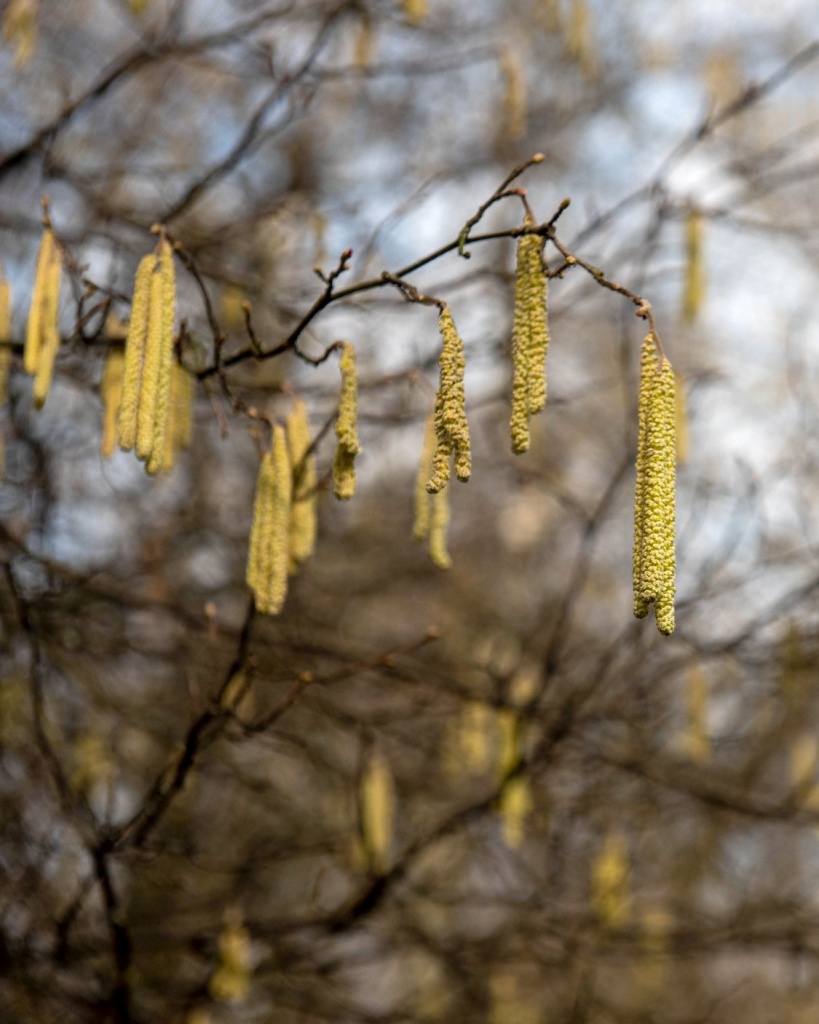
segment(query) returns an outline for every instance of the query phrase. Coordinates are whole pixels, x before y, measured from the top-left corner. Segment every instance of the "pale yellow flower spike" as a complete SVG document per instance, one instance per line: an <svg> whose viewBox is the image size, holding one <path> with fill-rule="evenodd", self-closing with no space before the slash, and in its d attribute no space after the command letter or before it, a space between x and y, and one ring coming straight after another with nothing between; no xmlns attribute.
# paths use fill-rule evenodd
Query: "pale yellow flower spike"
<svg viewBox="0 0 819 1024"><path fill-rule="evenodd" d="M288 573L288 541L292 494L292 473L284 428L277 424L273 429L272 449L263 459L258 481L247 571L247 582L254 595L256 607L263 614L277 614L283 606L287 591Z"/></svg>
<svg viewBox="0 0 819 1024"><path fill-rule="evenodd" d="M59 296L63 263L62 251L56 243L52 249L49 263L46 272L45 284L42 300L40 328L41 340L33 389L33 401L35 408L39 409L43 407L50 389L57 352L60 342L58 321L59 307Z"/></svg>
<svg viewBox="0 0 819 1024"><path fill-rule="evenodd" d="M691 760L701 763L708 760L710 753L710 742L708 725L709 693L708 679L701 665L694 665L688 671L686 681L687 727L684 736L686 751Z"/></svg>
<svg viewBox="0 0 819 1024"><path fill-rule="evenodd" d="M354 495L356 482L355 467L355 456L361 452L357 431L358 395L355 349L351 343L345 342L342 347L342 352L339 363L341 375L341 390L338 416L335 428L338 440L333 470L334 494L339 500L348 500Z"/></svg>
<svg viewBox="0 0 819 1024"><path fill-rule="evenodd" d="M530 443L529 417L543 409L546 399L545 365L548 343L546 292L546 275L541 256L543 241L538 235L523 235L518 241L515 283L515 303L512 340L512 353L514 370L511 423L512 448L515 453L527 452ZM531 227L532 221L528 216L524 224Z"/></svg>
<svg viewBox="0 0 819 1024"><path fill-rule="evenodd" d="M502 822L504 843L511 849L518 849L523 843L525 836L525 821L532 809L533 803L529 781L525 776L519 775L508 780L502 791L500 801L500 813Z"/></svg>
<svg viewBox="0 0 819 1024"><path fill-rule="evenodd" d="M108 459L112 454L116 443L117 421L121 401L125 359L124 351L113 347L108 353L102 375L100 387L100 393L103 406L103 433L101 445L101 457Z"/></svg>
<svg viewBox="0 0 819 1024"><path fill-rule="evenodd" d="M174 363L175 280L172 247L164 238L160 245L160 268L157 275L161 281L161 310L160 321L161 327L159 361L157 373L157 392L154 425L154 440L146 468L150 474L159 472L166 463L166 444L173 444L173 436L168 432L171 403L171 383Z"/></svg>
<svg viewBox="0 0 819 1024"><path fill-rule="evenodd" d="M685 387L685 379L680 375L675 373L675 411L677 459L678 465L687 462L690 448L688 408Z"/></svg>
<svg viewBox="0 0 819 1024"><path fill-rule="evenodd" d="M606 837L603 847L593 865L591 883L592 901L601 923L605 927L615 929L627 924L631 915L629 884L629 866L625 839L620 832L613 832Z"/></svg>
<svg viewBox="0 0 819 1024"><path fill-rule="evenodd" d="M450 515L448 491L445 489L428 496L430 504L429 551L432 562L440 569L448 569L452 563L447 547L447 533Z"/></svg>
<svg viewBox="0 0 819 1024"><path fill-rule="evenodd" d="M30 312L28 319L24 346L23 363L25 372L32 375L36 373L42 344L42 330L44 301L49 271L55 246L54 234L50 228L46 228L42 237L37 260Z"/></svg>
<svg viewBox="0 0 819 1024"><path fill-rule="evenodd" d="M208 992L215 1001L240 1002L246 998L250 991L251 963L250 936L235 911L226 922L225 927L219 936L218 943L219 962L216 970L209 980Z"/></svg>
<svg viewBox="0 0 819 1024"><path fill-rule="evenodd" d="M2 264L0 264L0 408L6 403L8 395L8 383L12 358L12 351L10 345L5 343L10 343L12 339L11 320L11 294L10 285L3 275Z"/></svg>
<svg viewBox="0 0 819 1024"><path fill-rule="evenodd" d="M141 260L135 277L134 292L125 350L125 360L122 396L118 426L118 441L120 448L127 451L132 449L136 443L138 407L147 332L151 283L156 265L156 257L150 253Z"/></svg>
<svg viewBox="0 0 819 1024"><path fill-rule="evenodd" d="M415 24L419 24L427 17L428 13L429 4L428 0L403 0L403 9L406 19Z"/></svg>
<svg viewBox="0 0 819 1024"><path fill-rule="evenodd" d="M35 50L37 39L38 0L8 0L3 20L3 41L15 47L15 66L18 71L30 62Z"/></svg>
<svg viewBox="0 0 819 1024"><path fill-rule="evenodd" d="M178 363L174 363L173 392L173 446L176 451L185 450L190 446L193 424L193 409L197 379L193 374Z"/></svg>
<svg viewBox="0 0 819 1024"><path fill-rule="evenodd" d="M639 413L639 428L635 498L634 583L634 614L638 617L646 616L650 604L654 602L658 629L668 636L674 628L675 562L675 484L676 464L674 375L667 358L658 367L656 345L650 333L644 341L642 356Z"/></svg>
<svg viewBox="0 0 819 1024"><path fill-rule="evenodd" d="M314 550L317 528L317 501L315 456L307 454L311 444L309 421L305 404L301 399L297 399L287 422L287 434L294 471L298 471L298 477L294 482L294 492L289 531L289 551L291 572L310 556Z"/></svg>
<svg viewBox="0 0 819 1024"><path fill-rule="evenodd" d="M430 496L427 491L426 484L431 472L436 443L434 416L430 415L427 419L425 426L423 446L415 481L414 496L414 519L412 535L412 540L419 541L428 538L430 527Z"/></svg>
<svg viewBox="0 0 819 1024"><path fill-rule="evenodd" d="M455 327L449 307L445 305L442 309L439 318L439 330L443 338L442 349L439 361L439 384L435 407L435 425L437 446L433 459L432 473L426 486L429 493L435 493L445 487L450 477L450 457L454 455L455 474L463 483L469 479L471 468L470 438L465 406L464 376L465 366L463 343Z"/></svg>
<svg viewBox="0 0 819 1024"><path fill-rule="evenodd" d="M148 315L144 357L137 414L136 454L138 458L147 461L150 457L154 447L157 403L159 386L163 336L162 323L163 295L164 289L162 273L156 268L150 277Z"/></svg>
<svg viewBox="0 0 819 1024"><path fill-rule="evenodd" d="M360 806L362 838L370 866L376 872L383 873L389 867L389 857L392 840L395 805L394 785L388 762L382 755L375 753L371 759L362 777L360 787Z"/></svg>
<svg viewBox="0 0 819 1024"><path fill-rule="evenodd" d="M502 114L504 136L510 141L516 141L525 134L527 125L527 92L525 74L518 54L510 47L504 47L500 53L499 64L504 83L503 109Z"/></svg>
<svg viewBox="0 0 819 1024"><path fill-rule="evenodd" d="M687 216L685 230L686 263L682 310L684 320L690 324L697 318L703 303L705 294L705 271L703 259L703 217L697 210L691 210Z"/></svg>

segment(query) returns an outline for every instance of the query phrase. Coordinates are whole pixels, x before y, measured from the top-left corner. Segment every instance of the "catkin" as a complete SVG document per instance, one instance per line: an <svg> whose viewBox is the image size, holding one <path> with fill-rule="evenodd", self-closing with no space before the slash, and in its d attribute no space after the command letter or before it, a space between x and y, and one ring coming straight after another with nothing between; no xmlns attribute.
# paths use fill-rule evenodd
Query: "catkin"
<svg viewBox="0 0 819 1024"><path fill-rule="evenodd" d="M289 529L289 550L290 568L292 572L313 553L317 529L317 502L315 457L309 453L311 445L309 422L305 403L298 398L287 421L287 435L295 477Z"/></svg>
<svg viewBox="0 0 819 1024"><path fill-rule="evenodd" d="M545 365L549 339L547 317L547 278L541 255L543 243L538 235L528 234L520 237L517 248L515 284L515 302L512 341L513 375L512 410L510 425L513 451L518 454L527 451L530 444L529 418L544 408L546 399ZM532 226L532 221L528 216L524 226Z"/></svg>
<svg viewBox="0 0 819 1024"><path fill-rule="evenodd" d="M335 430L338 439L333 469L333 483L335 496L341 500L349 500L354 494L356 485L355 458L361 451L357 432L358 392L355 349L351 343L345 342L342 346L342 352L339 363L341 375L341 388L339 410Z"/></svg>
<svg viewBox="0 0 819 1024"><path fill-rule="evenodd" d="M499 65L504 85L504 92L501 116L504 138L512 143L525 135L527 124L527 93L525 75L519 55L512 48L504 47L499 56Z"/></svg>
<svg viewBox="0 0 819 1024"><path fill-rule="evenodd" d="M370 866L375 871L381 873L387 870L389 863L389 854L392 840L395 803L394 786L389 764L383 756L377 753L372 756L362 777L360 787L360 807L362 840Z"/></svg>
<svg viewBox="0 0 819 1024"><path fill-rule="evenodd" d="M428 16L428 0L403 0L402 4L405 17L411 22L417 24L423 21Z"/></svg>
<svg viewBox="0 0 819 1024"><path fill-rule="evenodd" d="M445 487L451 475L450 460L453 456L456 476L463 482L469 479L471 468L471 455L469 431L465 408L464 374L465 362L463 343L455 327L449 307L445 305L442 309L439 318L439 330L443 338L442 349L439 361L439 386L436 397L434 420L437 444L433 457L431 474L426 486L427 492L434 494Z"/></svg>
<svg viewBox="0 0 819 1024"><path fill-rule="evenodd" d="M703 304L705 293L705 271L703 259L703 217L697 210L691 210L687 215L685 227L685 239L686 261L682 309L683 319L690 324L695 320Z"/></svg>
<svg viewBox="0 0 819 1024"><path fill-rule="evenodd" d="M117 421L121 400L125 361L125 356L123 350L112 348L108 353L102 375L100 387L100 393L103 406L103 433L101 445L101 456L107 459L112 455L117 436Z"/></svg>
<svg viewBox="0 0 819 1024"><path fill-rule="evenodd" d="M153 443L146 467L147 471L152 474L160 471L166 463L166 445L173 443L173 437L168 430L171 407L171 385L174 362L174 343L173 332L175 313L175 281L172 248L164 238L160 245L159 267L154 276L158 278L160 283L159 311L158 316L160 325L158 362L156 378L156 394L153 431Z"/></svg>
<svg viewBox="0 0 819 1024"><path fill-rule="evenodd" d="M521 774L508 780L504 786L500 798L499 809L502 823L504 843L511 849L519 849L525 837L525 821L533 805L531 790L528 779Z"/></svg>
<svg viewBox="0 0 819 1024"><path fill-rule="evenodd" d="M3 19L3 41L14 46L15 50L14 63L18 71L27 65L33 56L37 41L38 28L37 24L39 4L38 0L9 0Z"/></svg>
<svg viewBox="0 0 819 1024"><path fill-rule="evenodd" d="M412 537L417 542L428 538L430 558L438 568L445 569L451 567L451 559L447 547L447 532L449 520L449 502L448 493L445 489L432 494L428 493L426 483L430 476L436 444L434 417L430 416L426 422L423 448L415 483L415 514Z"/></svg>
<svg viewBox="0 0 819 1024"><path fill-rule="evenodd" d="M609 834L593 866L591 883L592 893L592 901L602 925L609 928L618 928L628 923L630 916L629 875L629 866L625 838L621 833L615 831Z"/></svg>
<svg viewBox="0 0 819 1024"><path fill-rule="evenodd" d="M118 442L121 449L128 451L134 448L137 434L137 418L148 322L151 283L156 265L156 257L150 253L141 260L136 274L129 326L126 340L122 395L118 425Z"/></svg>
<svg viewBox="0 0 819 1024"><path fill-rule="evenodd" d="M39 409L43 407L50 389L57 352L60 342L58 322L59 298L62 270L62 250L54 241L49 248L48 263L44 270L44 281L41 297L39 320L40 340L38 350L33 391L33 400L35 408Z"/></svg>
<svg viewBox="0 0 819 1024"><path fill-rule="evenodd" d="M246 577L247 583L253 594L257 609L264 614L277 614L283 606L287 590L289 525L292 497L292 473L284 428L278 425L273 428L272 448L262 459L257 485Z"/></svg>
<svg viewBox="0 0 819 1024"><path fill-rule="evenodd" d="M668 360L664 358L658 364L658 354L653 335L649 333L642 346L639 410L639 428L635 493L635 529L633 562L634 584L634 615L641 618L647 615L650 605L654 603L658 630L668 636L674 629L675 559L674 543L675 531L675 473L676 469L674 375Z"/></svg>

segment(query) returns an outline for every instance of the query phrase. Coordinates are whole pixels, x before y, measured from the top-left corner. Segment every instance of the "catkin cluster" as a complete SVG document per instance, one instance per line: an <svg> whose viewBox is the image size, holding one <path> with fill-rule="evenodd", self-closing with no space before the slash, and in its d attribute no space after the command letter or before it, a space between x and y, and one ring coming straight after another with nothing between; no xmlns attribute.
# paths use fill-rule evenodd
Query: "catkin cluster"
<svg viewBox="0 0 819 1024"><path fill-rule="evenodd" d="M333 469L333 483L335 496L342 500L348 500L354 495L356 482L355 458L361 451L357 430L358 394L355 349L351 343L345 342L342 346L342 352L339 364L341 375L341 389L339 409L335 430L338 439Z"/></svg>
<svg viewBox="0 0 819 1024"><path fill-rule="evenodd" d="M547 278L541 255L544 242L537 234L522 235L518 241L515 282L515 299L512 342L512 352L514 373L513 380L511 427L512 449L516 454L528 451L530 444L529 418L544 408L546 399L545 363L549 339L547 320ZM526 226L531 226L532 220L527 217Z"/></svg>
<svg viewBox="0 0 819 1024"><path fill-rule="evenodd" d="M246 581L253 595L256 608L264 614L277 614L283 606L287 590L289 558L289 538L292 495L292 473L285 431L281 425L273 427L272 446L263 458L258 476L246 576Z"/></svg>
<svg viewBox="0 0 819 1024"><path fill-rule="evenodd" d="M138 457L146 462L146 470L153 475L166 467L168 458L167 447L172 441L170 430L171 391L174 359L175 284L172 247L163 236L157 253L144 257L137 270L131 314L126 346L118 429L119 446L124 450L135 449Z"/></svg>
<svg viewBox="0 0 819 1024"><path fill-rule="evenodd" d="M430 557L436 566L443 569L449 568L452 562L447 549L447 530L449 519L449 504L448 491L444 489L430 494L427 490L427 481L432 471L432 465L436 447L436 437L434 417L430 416L427 421L425 429L424 443L415 483L415 516L413 528L413 540L418 541L428 539Z"/></svg>
<svg viewBox="0 0 819 1024"><path fill-rule="evenodd" d="M640 618L647 616L650 605L654 602L657 625L661 633L668 635L674 630L675 560L675 472L676 468L675 419L675 384L673 371L667 359L659 360L654 335L649 333L642 346L639 408L639 427L635 497L635 529L633 563L634 587L634 615Z"/></svg>
<svg viewBox="0 0 819 1024"><path fill-rule="evenodd" d="M287 435L293 468L293 497L289 527L289 572L294 573L300 564L312 554L315 544L317 528L317 499L315 458L310 451L312 441L306 407L302 399L297 399L287 422Z"/></svg>
<svg viewBox="0 0 819 1024"><path fill-rule="evenodd" d="M51 228L47 226L42 237L37 263L31 308L28 321L24 349L24 368L27 373L34 375L33 398L35 407L39 409L44 405L50 388L57 351L60 343L58 324L58 310L62 268L62 251Z"/></svg>
<svg viewBox="0 0 819 1024"><path fill-rule="evenodd" d="M433 495L445 487L451 475L450 463L453 456L456 477L464 483L469 479L471 470L471 455L469 429L465 409L464 375L465 361L463 343L455 327L449 307L444 305L439 316L439 330L443 338L442 349L439 361L439 385L436 397L434 421L437 444L433 456L431 473L425 489Z"/></svg>

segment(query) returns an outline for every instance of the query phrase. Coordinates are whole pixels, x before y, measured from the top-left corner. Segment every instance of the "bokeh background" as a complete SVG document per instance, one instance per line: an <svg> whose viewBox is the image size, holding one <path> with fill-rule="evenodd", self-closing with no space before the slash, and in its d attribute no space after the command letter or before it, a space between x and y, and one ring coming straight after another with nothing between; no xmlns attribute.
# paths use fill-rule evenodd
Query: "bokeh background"
<svg viewBox="0 0 819 1024"><path fill-rule="evenodd" d="M603 0L233 0L10 0L0 6L0 256L13 293L9 398L0 415L4 465L0 496L0 1014L5 1024L142 1024L487 1022L491 1024L813 1024L819 1017L819 814L816 661L819 642L816 185L819 178L819 15L813 2ZM474 231L500 236L433 259L405 278L450 305L466 348L466 388L473 447L473 480L451 486L450 569L442 572L412 538L414 478L437 380L437 312L377 280L447 247L508 174L539 152L545 158L515 179L541 223L571 198L556 227L562 243L651 304L679 386L678 630L668 639L631 614L631 558L638 361L645 328L630 303L574 266L550 282L549 398L525 456L509 450L514 238L524 213L518 196L495 202ZM169 474L150 479L131 453L102 460L100 383L106 352L122 343L108 316L128 319L136 263L153 247L155 222L179 241L177 322L182 362L198 373L192 445ZM254 615L244 578L255 483L268 420L286 418L297 395L305 400L317 441L319 536L278 617ZM35 412L21 358L45 194L67 256L56 379L44 409ZM334 499L330 481L339 386L336 357L312 365L339 339L355 343L360 377L358 492L348 504ZM344 250L354 251L337 285L374 284L307 316ZM253 359L243 302L262 350L270 353L300 329L300 351ZM213 374L218 349L230 368Z"/></svg>

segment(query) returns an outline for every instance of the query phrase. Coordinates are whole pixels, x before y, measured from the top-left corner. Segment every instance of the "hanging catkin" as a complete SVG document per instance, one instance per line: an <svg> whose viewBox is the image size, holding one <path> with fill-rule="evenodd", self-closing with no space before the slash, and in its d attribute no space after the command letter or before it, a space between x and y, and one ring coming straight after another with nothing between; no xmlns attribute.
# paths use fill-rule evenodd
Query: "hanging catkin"
<svg viewBox="0 0 819 1024"><path fill-rule="evenodd" d="M628 923L630 918L629 865L625 839L619 831L613 831L606 838L592 868L591 887L592 901L601 923L604 927L616 929Z"/></svg>
<svg viewBox="0 0 819 1024"><path fill-rule="evenodd" d="M686 217L685 230L685 252L686 258L685 277L682 306L683 319L690 324L695 320L703 304L705 293L705 271L703 259L703 217L699 211L691 210Z"/></svg>
<svg viewBox="0 0 819 1024"><path fill-rule="evenodd" d="M439 317L439 330L443 339L439 365L439 385L436 397L434 420L437 444L433 457L431 474L426 486L428 492L433 494L445 488L451 474L450 460L454 456L455 475L463 482L469 479L471 468L471 455L469 429L466 416L464 382L465 361L463 343L455 327L449 307L444 304Z"/></svg>
<svg viewBox="0 0 819 1024"><path fill-rule="evenodd" d="M658 629L668 636L674 629L675 559L675 473L676 467L674 375L667 358L659 361L654 336L650 333L643 342L641 365L637 467L635 494L635 529L633 562L634 582L634 615L641 618L647 615L650 605L654 603Z"/></svg>
<svg viewBox="0 0 819 1024"><path fill-rule="evenodd" d="M339 363L341 375L341 388L339 408L335 429L338 438L333 470L334 495L341 500L348 500L354 495L356 482L355 458L361 451L357 432L358 392L355 349L351 343L345 342L342 346L342 352Z"/></svg>
<svg viewBox="0 0 819 1024"><path fill-rule="evenodd" d="M513 374L512 411L510 424L513 450L517 454L527 451L530 444L529 420L532 415L542 410L546 400L546 386L545 365L549 339L547 320L547 278L541 255L544 241L537 235L527 234L520 237L517 248L515 284L515 303L512 340ZM528 216L525 222L527 228L534 224Z"/></svg>
<svg viewBox="0 0 819 1024"><path fill-rule="evenodd" d="M445 569L450 567L451 561L447 547L447 533L449 518L449 502L447 489L428 494L426 483L430 476L436 444L434 417L430 416L426 422L423 448L415 483L415 516L412 536L417 542L428 538L431 561L439 568Z"/></svg>
<svg viewBox="0 0 819 1024"><path fill-rule="evenodd" d="M371 869L379 873L386 871L389 865L389 855L392 842L395 801L393 778L387 761L380 753L375 753L370 760L362 776L360 786L360 812L362 840Z"/></svg>
<svg viewBox="0 0 819 1024"><path fill-rule="evenodd" d="M153 475L173 463L167 447L174 444L174 427L170 426L173 392L175 293L173 250L169 242L163 236L156 253L144 257L137 270L131 316L126 344L122 396L118 427L119 444L125 451L135 447L137 456L146 462L146 470Z"/></svg>
<svg viewBox="0 0 819 1024"><path fill-rule="evenodd" d="M283 606L287 590L289 525L292 496L292 473L284 428L278 425L273 428L272 448L262 459L257 485L246 575L246 581L253 594L257 609L264 614L277 614Z"/></svg>
<svg viewBox="0 0 819 1024"><path fill-rule="evenodd" d="M35 375L33 391L34 406L39 409L44 405L50 386L59 342L58 315L59 295L62 270L62 252L50 227L46 227L41 242L37 262L31 307L27 325L23 359L25 372Z"/></svg>
<svg viewBox="0 0 819 1024"><path fill-rule="evenodd" d="M121 349L111 348L107 355L100 384L100 394L103 406L103 432L101 446L101 457L108 459L112 454L116 443L117 429L117 420L121 401L125 359L124 353Z"/></svg>
<svg viewBox="0 0 819 1024"><path fill-rule="evenodd" d="M295 477L289 529L289 565L291 573L312 554L315 544L317 525L317 501L315 457L309 453L311 443L310 428L305 404L301 399L297 399L287 422L287 436Z"/></svg>

